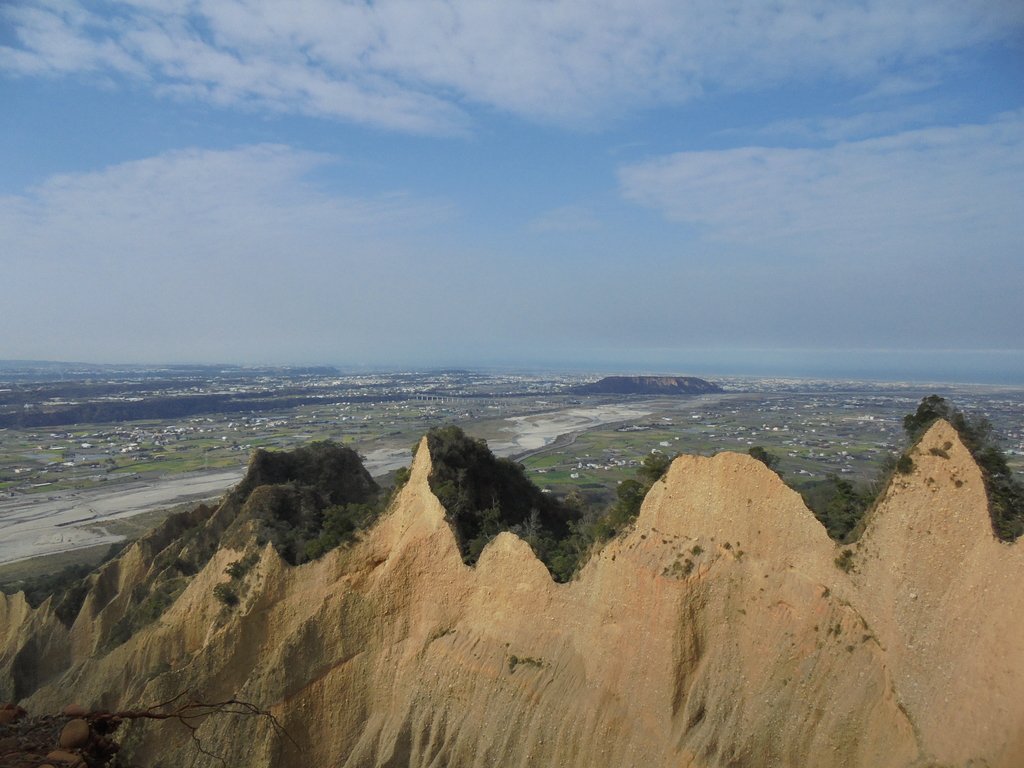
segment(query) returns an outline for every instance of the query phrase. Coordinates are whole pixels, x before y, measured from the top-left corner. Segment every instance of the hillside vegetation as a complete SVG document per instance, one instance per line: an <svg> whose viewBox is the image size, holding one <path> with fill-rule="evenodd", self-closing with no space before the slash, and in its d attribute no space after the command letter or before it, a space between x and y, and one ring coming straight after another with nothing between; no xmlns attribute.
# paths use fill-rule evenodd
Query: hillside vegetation
<svg viewBox="0 0 1024 768"><path fill-rule="evenodd" d="M914 413L906 415L903 422L907 448L898 456L892 454L881 464L874 482L857 485L832 473L823 480L798 484L782 478L802 495L805 502L835 542L849 543L859 536L865 515L872 508L895 474L909 474L914 468L908 452L935 422L942 419L950 423L982 472L988 499L993 531L1001 541L1014 541L1024 533L1024 486L1015 478L997 441L990 422L984 416L965 414L939 395L930 395L923 399ZM747 452L778 474L779 459L761 446L754 446Z"/></svg>
<svg viewBox="0 0 1024 768"><path fill-rule="evenodd" d="M633 484L623 482L616 508L594 516L568 499L550 502L530 491L514 462L496 461L482 445L449 428L422 443L406 482L384 515L340 546L296 567L279 556L322 537L329 507L351 504L366 488L355 470L342 485L320 481L324 467L350 468L349 457L323 445L299 461L278 456L254 461L251 483L208 513L146 536L92 575L81 608L69 627L46 601L33 609L22 595L0 595L0 701L16 701L31 713L57 712L71 700L90 713L137 711L198 696L212 703L239 700L276 717L197 717L186 726L143 720L121 723L119 759L129 765L404 766L556 765L565 768L767 768L915 768L968 765L1017 768L1024 746L1024 664L1018 651L1024 613L1024 551L994 539L982 472L954 428L942 420L907 450L910 471L895 474L853 546L836 545L792 490L765 466L746 455L679 456L658 479L668 457L652 454ZM544 522L550 536L611 535L567 584L556 584L529 545L506 530L492 537L468 569L466 543L489 537L488 519L512 530ZM280 549L256 543L294 515L322 521ZM283 515L264 515L264 497L283 491ZM461 516L455 522L432 490L431 475ZM639 515L633 516L641 489L654 480ZM530 505L505 503L521 493Z"/></svg>
<svg viewBox="0 0 1024 768"><path fill-rule="evenodd" d="M255 451L252 457L246 476L231 494L232 498L258 526L257 541L261 544L271 542L285 561L293 565L317 558L325 552L354 537L357 532L371 523L382 510L383 505L379 487L364 467L357 453L349 447L330 441L321 441L287 452Z"/></svg>
<svg viewBox="0 0 1024 768"><path fill-rule="evenodd" d="M475 563L485 545L503 531L511 531L527 542L557 581L568 581L584 562L594 546L611 538L637 516L646 493L668 468L671 459L663 453L654 453L645 458L634 479L626 479L617 487L617 502L602 511L589 505L580 494L571 494L562 500L544 493L526 477L522 466L509 459L495 458L483 440L471 438L456 426L446 426L429 431L427 437L433 468L430 480L431 489L446 509L465 562Z"/></svg>
<svg viewBox="0 0 1024 768"><path fill-rule="evenodd" d="M374 521L387 501L353 449L327 440L286 452L255 451L245 477L216 508L202 504L191 510L171 515L136 544L144 550L148 576L120 598L124 607L106 639L105 648L118 647L142 628L157 620L225 543L243 546L252 538L260 546L270 542L285 562L295 565L314 559L340 545L351 541ZM24 591L28 604L35 607L52 597L56 616L70 628L90 590L99 595L101 604L113 598L119 576L116 556L124 547L117 545L98 567L71 566L55 574L1 585L0 591L9 594ZM231 584L224 585L216 596L228 605L237 599ZM240 561L234 567L236 579L253 561Z"/></svg>
<svg viewBox="0 0 1024 768"><path fill-rule="evenodd" d="M923 399L916 412L905 417L904 428L909 438L916 443L937 420L944 419L955 428L961 440L982 471L989 503L989 508L994 532L1001 540L1012 541L1024 534L1024 484L1015 478L996 439L990 421L983 416L965 414L941 397L933 395Z"/></svg>

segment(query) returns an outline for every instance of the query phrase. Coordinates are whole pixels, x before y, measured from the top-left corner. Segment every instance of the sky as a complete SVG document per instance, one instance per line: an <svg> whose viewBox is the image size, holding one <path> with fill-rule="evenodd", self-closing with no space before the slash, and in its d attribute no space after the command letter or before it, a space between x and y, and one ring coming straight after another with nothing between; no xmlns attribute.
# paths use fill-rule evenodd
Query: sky
<svg viewBox="0 0 1024 768"><path fill-rule="evenodd" d="M401 0L387 1L275 0L4 1L0 15L0 358L132 363L203 362L361 366L521 366L694 373L826 374L1024 383L1024 4L1016 0L782 0L770 3L718 0Z"/></svg>

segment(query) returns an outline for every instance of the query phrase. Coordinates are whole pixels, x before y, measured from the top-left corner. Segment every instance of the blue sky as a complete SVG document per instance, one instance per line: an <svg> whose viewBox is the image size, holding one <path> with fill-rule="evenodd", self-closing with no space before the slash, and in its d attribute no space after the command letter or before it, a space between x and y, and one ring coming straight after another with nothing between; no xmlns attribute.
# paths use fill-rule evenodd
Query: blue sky
<svg viewBox="0 0 1024 768"><path fill-rule="evenodd" d="M80 3L45 0L0 5L0 265L3 269L0 357L130 362L198 361L364 365L538 365L696 372L829 373L1024 381L1024 311L1024 3L1003 1L733 3L714 0L279 2L272 0L145 0Z"/></svg>

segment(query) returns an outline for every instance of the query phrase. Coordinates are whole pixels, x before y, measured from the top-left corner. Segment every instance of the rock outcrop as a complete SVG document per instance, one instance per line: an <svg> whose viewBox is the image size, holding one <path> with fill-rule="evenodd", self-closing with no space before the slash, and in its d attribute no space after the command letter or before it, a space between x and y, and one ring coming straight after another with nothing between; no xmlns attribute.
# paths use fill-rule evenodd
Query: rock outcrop
<svg viewBox="0 0 1024 768"><path fill-rule="evenodd" d="M523 540L504 532L488 545L474 568L464 564L441 505L429 489L430 451L421 444L409 481L377 524L358 543L301 566L286 565L273 549L238 540L218 550L156 621L105 652L102 637L116 617L119 595L145 577L144 541L126 551L104 599L88 598L70 628L59 622L48 602L32 610L20 596L0 597L0 698L16 698L29 712L56 711L71 698L92 709L151 705L186 691L211 701L238 697L273 713L294 743L261 718L208 717L195 732L205 749L238 766L730 766L913 767L957 765L1011 768L1024 763L1024 557L1020 546L1001 543L992 535L981 474L950 425L939 422L912 451L914 471L894 478L849 554L830 540L796 493L749 456L679 457L649 494L634 527L596 553L574 581L557 585ZM124 748L138 764L189 765L199 753L187 730L156 722L125 725ZM255 563L237 583L238 605L228 608L213 596L227 566L251 553Z"/></svg>

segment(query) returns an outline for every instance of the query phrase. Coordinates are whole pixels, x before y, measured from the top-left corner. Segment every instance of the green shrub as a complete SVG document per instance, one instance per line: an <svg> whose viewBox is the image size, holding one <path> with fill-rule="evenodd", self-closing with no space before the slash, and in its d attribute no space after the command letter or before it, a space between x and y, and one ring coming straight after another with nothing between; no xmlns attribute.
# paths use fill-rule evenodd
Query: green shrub
<svg viewBox="0 0 1024 768"><path fill-rule="evenodd" d="M835 562L836 566L845 572L850 572L853 567L853 556L854 554L852 550L847 548L847 549L842 550L841 554L835 558Z"/></svg>
<svg viewBox="0 0 1024 768"><path fill-rule="evenodd" d="M232 587L227 583L220 583L215 586L213 590L214 597L226 606L233 607L239 604L239 597Z"/></svg>
<svg viewBox="0 0 1024 768"><path fill-rule="evenodd" d="M243 578L259 560L259 553L253 552L240 560L232 562L226 567L224 572L234 580Z"/></svg>
<svg viewBox="0 0 1024 768"><path fill-rule="evenodd" d="M508 659L509 670L512 674L518 666L531 666L537 668L541 668L544 666L544 662L540 659L529 657L519 657L515 655L510 655Z"/></svg>
<svg viewBox="0 0 1024 768"><path fill-rule="evenodd" d="M834 474L828 474L825 480L809 484L803 488L802 495L807 506L824 526L829 536L836 541L845 541L857 527L869 507L877 495L874 488L858 488L848 481Z"/></svg>
<svg viewBox="0 0 1024 768"><path fill-rule="evenodd" d="M782 473L778 470L779 458L775 455L771 453L761 446L754 446L748 449L749 455L762 463L781 477Z"/></svg>
<svg viewBox="0 0 1024 768"><path fill-rule="evenodd" d="M350 541L382 511L385 501L380 498L378 486L363 466L359 457L351 448L329 441L323 441L289 452L269 452L260 450L254 453L246 477L234 492L235 500L258 524L257 543L271 542L285 562L296 565L318 557L343 543Z"/></svg>
<svg viewBox="0 0 1024 768"><path fill-rule="evenodd" d="M568 581L583 563L594 544L612 538L636 517L647 491L668 469L672 459L659 452L650 453L641 463L635 479L624 480L618 487L616 502L602 514L590 509L580 493L569 494L563 501L544 494L527 478L521 465L509 460L495 458L483 441L468 437L457 426L431 429L427 436L433 467L429 480L432 490L445 508L465 562L474 563L488 542L502 531L511 531L528 543L556 581Z"/></svg>

